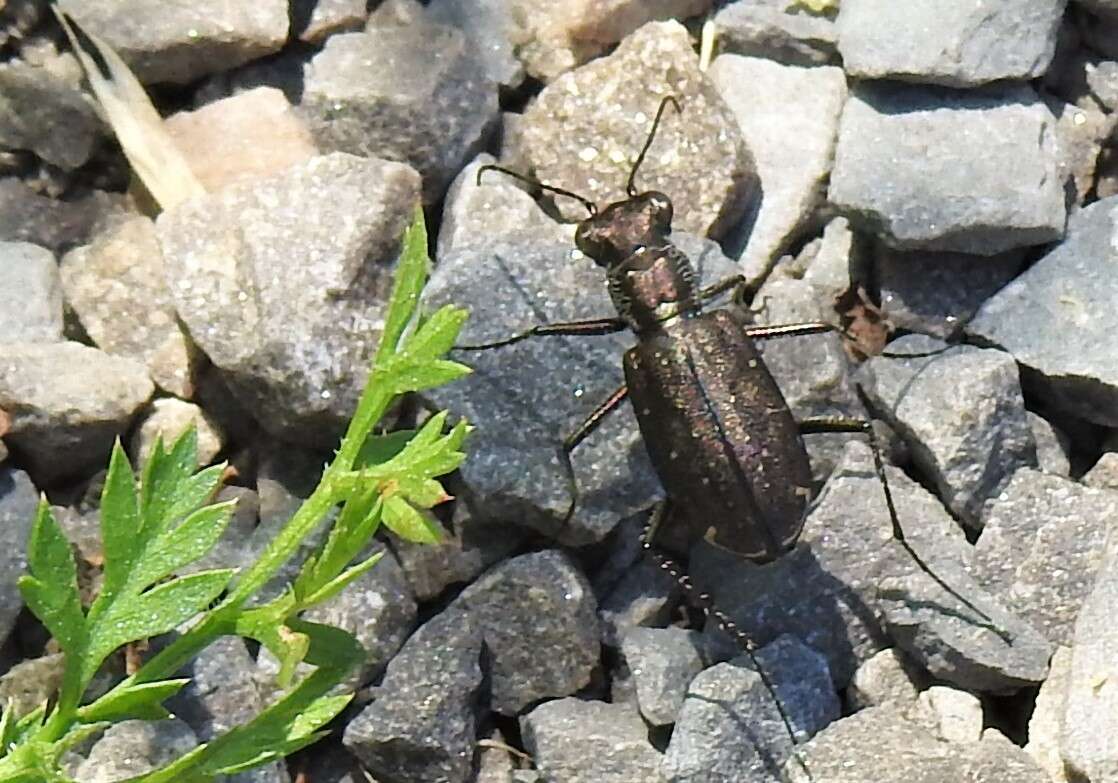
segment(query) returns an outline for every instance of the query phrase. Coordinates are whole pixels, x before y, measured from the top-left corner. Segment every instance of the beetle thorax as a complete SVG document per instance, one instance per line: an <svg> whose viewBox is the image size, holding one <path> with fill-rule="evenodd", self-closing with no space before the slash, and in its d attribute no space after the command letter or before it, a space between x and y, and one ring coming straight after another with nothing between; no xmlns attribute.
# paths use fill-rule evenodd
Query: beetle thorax
<svg viewBox="0 0 1118 783"><path fill-rule="evenodd" d="M580 224L574 238L579 249L607 271L611 296L618 312L636 333L654 331L676 317L689 315L699 310L694 295L694 273L686 257L669 240L673 208L667 196L656 191L647 191L610 205Z"/></svg>
<svg viewBox="0 0 1118 783"><path fill-rule="evenodd" d="M667 243L663 246L641 248L627 259L609 270L609 288L612 300L618 312L637 334L658 330L677 317L688 317L700 311L694 293L694 271L686 257L675 247Z"/></svg>

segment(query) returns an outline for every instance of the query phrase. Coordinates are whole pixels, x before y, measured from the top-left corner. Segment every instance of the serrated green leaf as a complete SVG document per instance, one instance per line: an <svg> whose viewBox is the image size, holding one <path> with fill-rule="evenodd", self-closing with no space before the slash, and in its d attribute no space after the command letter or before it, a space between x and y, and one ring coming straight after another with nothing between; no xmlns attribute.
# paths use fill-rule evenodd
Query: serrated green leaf
<svg viewBox="0 0 1118 783"><path fill-rule="evenodd" d="M468 311L464 308L448 305L437 310L406 342L405 349L409 356L430 360L446 355L455 344L460 332L468 317Z"/></svg>
<svg viewBox="0 0 1118 783"><path fill-rule="evenodd" d="M432 460L437 461L446 450L448 444L460 443L461 437L457 426L445 436L440 435L448 413L443 411L431 416L412 439L390 460L381 464L368 466L363 472L364 476L381 479L398 477L404 474L426 477L440 474L422 470L421 466Z"/></svg>
<svg viewBox="0 0 1118 783"><path fill-rule="evenodd" d="M138 596L119 602L108 611L91 630L90 651L96 657L98 665L107 655L122 645L170 631L195 615L220 595L234 572L230 569L195 573L166 582Z"/></svg>
<svg viewBox="0 0 1118 783"><path fill-rule="evenodd" d="M443 536L441 530L403 498L398 495L394 495L384 499L384 524L397 535L407 541L430 544L439 542Z"/></svg>
<svg viewBox="0 0 1118 783"><path fill-rule="evenodd" d="M161 533L159 537L151 543L131 578L132 583L147 585L162 579L184 566L195 561L210 551L223 534L235 505L234 501L202 507L195 511L178 525Z"/></svg>
<svg viewBox="0 0 1118 783"><path fill-rule="evenodd" d="M314 593L306 597L301 603L302 609L307 609L330 599L335 596L373 567L383 556L384 551L376 553L361 563L346 570L325 584Z"/></svg>
<svg viewBox="0 0 1118 783"><path fill-rule="evenodd" d="M225 464L221 463L204 469L183 479L175 487L168 487L166 494L166 502L152 507L152 513L145 517L145 525L149 524L154 526L149 534L152 538L212 499L219 487L225 470Z"/></svg>
<svg viewBox="0 0 1118 783"><path fill-rule="evenodd" d="M392 367L384 382L390 384L395 394L414 392L447 384L466 376L472 371L469 367L450 360L409 360L402 361Z"/></svg>
<svg viewBox="0 0 1118 783"><path fill-rule="evenodd" d="M418 306L419 296L426 281L430 262L427 255L427 234L421 207L417 206L411 224L404 233L401 256L397 268L395 282L375 363L379 365L382 361L396 352L402 335Z"/></svg>
<svg viewBox="0 0 1118 783"><path fill-rule="evenodd" d="M174 695L191 681L183 678L139 684L117 688L92 704L79 710L79 719L86 723L101 721L110 721L117 722L129 719L160 720L170 715L161 703Z"/></svg>
<svg viewBox="0 0 1118 783"><path fill-rule="evenodd" d="M164 448L161 435L157 440L143 469L141 487L141 511L145 520L165 518L168 507L173 503L181 485L193 475L197 467L197 437L195 428L191 426L185 429L168 450Z"/></svg>
<svg viewBox="0 0 1118 783"><path fill-rule="evenodd" d="M102 591L96 603L110 602L124 586L146 541L142 526L133 473L126 455L118 440L114 445L102 495L101 508L101 531L105 559Z"/></svg>
<svg viewBox="0 0 1118 783"><path fill-rule="evenodd" d="M80 655L84 650L85 638L85 620L80 601L76 565L71 546L51 512L46 500L40 500L30 536L28 562L30 574L20 577L18 584L26 604L58 642L63 651L70 655Z"/></svg>
<svg viewBox="0 0 1118 783"><path fill-rule="evenodd" d="M290 627L306 635L312 641L305 661L323 671L329 670L347 672L364 662L367 656L366 650L354 636L346 630L329 625L310 621L300 618L294 618L289 622ZM329 688L325 691L321 691L319 695L328 692Z"/></svg>
<svg viewBox="0 0 1118 783"><path fill-rule="evenodd" d="M416 434L416 430L399 430L383 435L370 436L362 446L357 465L380 464L389 461L398 454Z"/></svg>

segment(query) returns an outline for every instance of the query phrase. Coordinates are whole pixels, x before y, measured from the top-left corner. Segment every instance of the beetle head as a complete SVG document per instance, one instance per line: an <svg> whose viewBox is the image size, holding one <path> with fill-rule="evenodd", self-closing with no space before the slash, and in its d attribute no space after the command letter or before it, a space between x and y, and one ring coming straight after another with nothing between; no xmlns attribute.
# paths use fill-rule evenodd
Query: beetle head
<svg viewBox="0 0 1118 783"><path fill-rule="evenodd" d="M674 211L670 200L663 192L647 191L611 205L581 222L576 230L575 241L579 250L605 268L616 267L643 248L659 248L667 245Z"/></svg>

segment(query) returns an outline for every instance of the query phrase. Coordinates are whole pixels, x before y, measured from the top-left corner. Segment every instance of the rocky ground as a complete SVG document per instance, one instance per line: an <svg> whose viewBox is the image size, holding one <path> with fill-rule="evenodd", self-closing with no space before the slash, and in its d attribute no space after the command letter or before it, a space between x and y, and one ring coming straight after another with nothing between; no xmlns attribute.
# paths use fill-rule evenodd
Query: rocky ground
<svg viewBox="0 0 1118 783"><path fill-rule="evenodd" d="M44 2L0 0L0 538L0 625L4 694L41 692L58 667L15 587L38 494L46 492L91 569L99 562L97 495L112 441L120 436L138 458L159 433L197 425L205 463L230 460L238 514L210 563L245 565L314 485L365 380L403 230L416 203L425 205L436 266L427 301L468 305L467 343L501 338L537 323L611 315L602 270L572 248L576 201L538 202L513 179L476 169L493 160L604 204L619 198L662 95L677 95L636 181L673 198L677 242L709 283L739 272L761 285L752 303L759 324L830 320L872 340L895 328L888 356L857 360L837 334L766 341L763 355L797 417L839 415L879 419L899 518L920 556L991 619L986 622L920 570L897 543L864 439L814 434L806 438L819 491L794 552L762 567L700 545L689 557L695 579L750 635L796 733L794 746L767 688L723 633L682 602L675 583L640 555L638 532L661 491L628 408L617 411L575 452L576 512L556 448L621 380L620 357L632 337L544 338L467 356L477 372L418 403L449 408L475 425L440 548L385 541L385 559L314 618L348 628L368 650L360 700L326 743L281 765L238 775L236 781L326 783L735 781L1118 782L1118 307L1118 1L1050 0L656 0L428 0L309 0L182 4L134 0L59 3L122 55L148 89L208 193L152 218ZM123 778L120 758L154 765L250 717L273 693L274 661L229 638L195 663L171 722L114 726L77 765L82 783ZM698 33L707 19L717 32L714 61L700 65Z"/></svg>

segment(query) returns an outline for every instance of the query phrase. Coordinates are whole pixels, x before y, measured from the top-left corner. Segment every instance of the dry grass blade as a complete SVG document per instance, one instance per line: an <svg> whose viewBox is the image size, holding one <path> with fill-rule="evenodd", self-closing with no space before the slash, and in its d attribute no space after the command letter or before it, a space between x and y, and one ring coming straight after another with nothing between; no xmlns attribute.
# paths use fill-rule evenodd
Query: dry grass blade
<svg viewBox="0 0 1118 783"><path fill-rule="evenodd" d="M162 209L166 210L187 199L206 192L192 172L186 160L164 128L163 121L149 99L143 87L117 53L101 40L81 28L75 20L56 6L51 6L61 23L82 66L93 92L135 172Z"/></svg>

